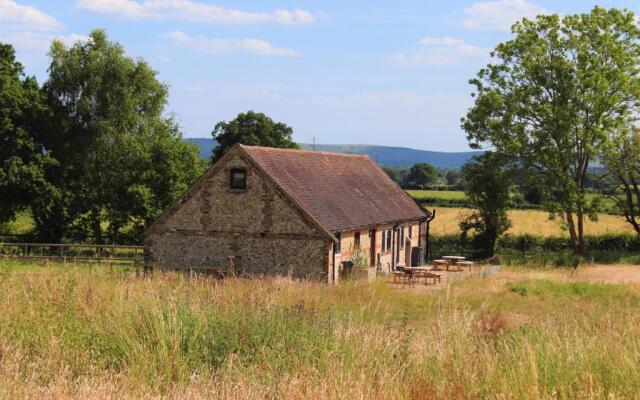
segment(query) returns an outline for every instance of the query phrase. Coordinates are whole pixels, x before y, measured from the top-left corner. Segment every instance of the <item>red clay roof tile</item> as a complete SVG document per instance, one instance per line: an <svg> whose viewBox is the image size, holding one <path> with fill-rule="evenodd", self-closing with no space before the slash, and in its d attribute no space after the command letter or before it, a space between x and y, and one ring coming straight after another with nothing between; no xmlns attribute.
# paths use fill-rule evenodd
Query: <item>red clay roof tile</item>
<svg viewBox="0 0 640 400"><path fill-rule="evenodd" d="M328 231L337 232L354 228L394 222L426 218L427 214L373 161L367 155L359 155L261 147L241 145L241 147L258 165L310 215Z"/></svg>

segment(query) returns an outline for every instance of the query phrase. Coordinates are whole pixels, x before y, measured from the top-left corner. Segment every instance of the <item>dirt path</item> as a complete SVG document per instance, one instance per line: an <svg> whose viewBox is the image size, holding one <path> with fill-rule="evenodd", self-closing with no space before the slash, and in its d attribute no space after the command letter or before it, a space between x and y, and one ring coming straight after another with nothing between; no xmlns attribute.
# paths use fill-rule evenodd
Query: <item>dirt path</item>
<svg viewBox="0 0 640 400"><path fill-rule="evenodd" d="M585 280L594 282L617 283L640 283L640 266L636 265L597 265L580 266L573 276L573 279L580 280Z"/></svg>

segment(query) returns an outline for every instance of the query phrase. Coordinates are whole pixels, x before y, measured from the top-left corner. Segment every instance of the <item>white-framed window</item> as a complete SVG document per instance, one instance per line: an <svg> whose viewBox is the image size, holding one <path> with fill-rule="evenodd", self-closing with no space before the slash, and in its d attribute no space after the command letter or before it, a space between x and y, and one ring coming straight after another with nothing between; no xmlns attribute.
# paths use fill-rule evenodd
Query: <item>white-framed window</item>
<svg viewBox="0 0 640 400"><path fill-rule="evenodd" d="M387 251L390 251L392 248L392 237L393 231L390 229L387 230L387 235L386 239L387 243Z"/></svg>

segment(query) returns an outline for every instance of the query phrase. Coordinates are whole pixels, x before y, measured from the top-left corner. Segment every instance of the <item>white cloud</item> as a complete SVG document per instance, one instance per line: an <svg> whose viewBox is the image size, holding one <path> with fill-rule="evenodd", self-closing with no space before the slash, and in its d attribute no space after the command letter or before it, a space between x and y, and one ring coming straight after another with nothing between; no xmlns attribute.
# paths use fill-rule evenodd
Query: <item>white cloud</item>
<svg viewBox="0 0 640 400"><path fill-rule="evenodd" d="M89 36L72 33L67 35L54 35L30 32L16 32L14 33L0 35L0 41L1 41L11 44L17 48L35 50L39 52L45 52L50 46L52 41L55 39L62 41L65 45L69 46L78 41L87 41Z"/></svg>
<svg viewBox="0 0 640 400"><path fill-rule="evenodd" d="M301 9L289 10L277 10L273 12L252 12L230 9L214 5L186 0L147 0L143 1L125 0L79 0L77 4L78 8L89 11L129 18L154 19L164 19L169 18L200 22L219 23L269 23L292 24L306 24L314 21L314 17L310 12Z"/></svg>
<svg viewBox="0 0 640 400"><path fill-rule="evenodd" d="M176 42L183 44L201 52L215 54L248 53L262 55L291 57L299 55L293 49L279 48L266 41L259 39L234 39L212 38L200 36L190 36L180 31L172 31L165 36Z"/></svg>
<svg viewBox="0 0 640 400"><path fill-rule="evenodd" d="M57 30L62 28L62 24L52 17L34 7L22 5L10 0L0 0L0 24L12 28L26 28L30 30L45 31Z"/></svg>
<svg viewBox="0 0 640 400"><path fill-rule="evenodd" d="M423 47L411 52L402 52L394 54L386 59L388 62L397 67L413 67L421 65L442 65L453 64L468 58L481 56L488 53L485 49L466 43L463 39L446 36L444 37L424 37L420 41Z"/></svg>
<svg viewBox="0 0 640 400"><path fill-rule="evenodd" d="M480 31L509 31L513 23L525 17L532 19L541 14L548 14L550 11L542 7L524 0L498 0L494 1L475 3L463 10L466 17L463 21L463 25L466 29Z"/></svg>

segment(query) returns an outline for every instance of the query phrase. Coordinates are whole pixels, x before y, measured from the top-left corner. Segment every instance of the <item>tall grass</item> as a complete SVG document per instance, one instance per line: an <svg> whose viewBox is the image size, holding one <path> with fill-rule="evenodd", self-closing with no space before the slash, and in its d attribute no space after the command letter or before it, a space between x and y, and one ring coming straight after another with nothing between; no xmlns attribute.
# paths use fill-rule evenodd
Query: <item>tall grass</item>
<svg viewBox="0 0 640 400"><path fill-rule="evenodd" d="M500 275L489 280L460 282L440 290L400 290L384 282L348 282L337 287L279 279L218 281L169 273L140 278L129 274L56 268L27 268L5 263L0 265L0 397L109 398L384 398L393 399L484 398L568 398L633 397L640 389L640 289L633 286L582 284L555 279L553 273L536 272L536 277Z"/></svg>

